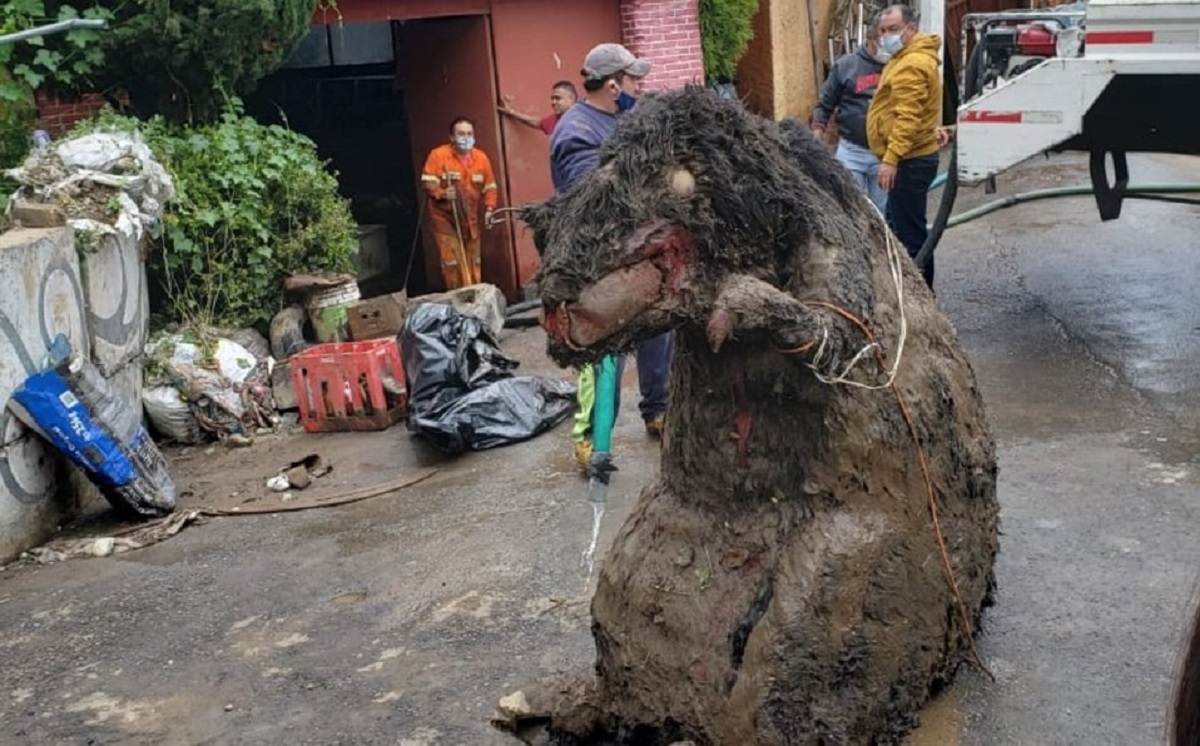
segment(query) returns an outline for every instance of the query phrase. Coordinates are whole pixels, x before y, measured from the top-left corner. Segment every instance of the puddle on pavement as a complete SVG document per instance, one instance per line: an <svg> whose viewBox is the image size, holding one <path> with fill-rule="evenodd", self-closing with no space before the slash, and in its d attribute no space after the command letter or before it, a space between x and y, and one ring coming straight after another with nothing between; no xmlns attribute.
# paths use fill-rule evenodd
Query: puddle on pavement
<svg viewBox="0 0 1200 746"><path fill-rule="evenodd" d="M905 739L902 746L959 746L962 742L962 733L965 722L965 718L960 708L960 698L956 687L951 687L926 704L920 713L920 726Z"/></svg>
<svg viewBox="0 0 1200 746"><path fill-rule="evenodd" d="M179 563L198 562L220 556L224 549L219 545L208 545L184 544L175 542L175 536L158 544L152 545L136 551L114 555L115 561L157 566L171 566Z"/></svg>
<svg viewBox="0 0 1200 746"><path fill-rule="evenodd" d="M396 539L390 532L382 530L362 530L336 535L334 539L339 557L348 557L394 547L396 543Z"/></svg>

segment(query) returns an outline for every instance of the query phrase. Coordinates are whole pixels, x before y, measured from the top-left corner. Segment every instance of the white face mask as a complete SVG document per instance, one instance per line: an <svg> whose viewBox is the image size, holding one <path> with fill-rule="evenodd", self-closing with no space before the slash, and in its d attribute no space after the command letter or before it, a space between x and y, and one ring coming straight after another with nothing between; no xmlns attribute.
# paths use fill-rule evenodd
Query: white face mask
<svg viewBox="0 0 1200 746"><path fill-rule="evenodd" d="M886 64L890 60L892 56L891 54L881 49L877 49L873 56L875 60L882 64Z"/></svg>
<svg viewBox="0 0 1200 746"><path fill-rule="evenodd" d="M900 34L887 34L881 36L879 42L880 51L890 55L894 55L903 49L904 44Z"/></svg>

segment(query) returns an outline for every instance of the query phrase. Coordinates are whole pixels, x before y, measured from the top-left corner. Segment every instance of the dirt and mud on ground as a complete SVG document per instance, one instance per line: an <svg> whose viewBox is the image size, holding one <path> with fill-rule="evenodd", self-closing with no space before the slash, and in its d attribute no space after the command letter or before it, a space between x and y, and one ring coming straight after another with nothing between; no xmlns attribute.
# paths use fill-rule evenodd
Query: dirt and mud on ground
<svg viewBox="0 0 1200 746"><path fill-rule="evenodd" d="M112 557L12 568L0 575L0 651L0 742L19 744L513 744L486 724L497 698L546 673L587 670L592 661L585 576L578 563L589 537L591 513L564 426L532 442L444 462L398 427L382 434L302 435L231 451L194 449L178 457L175 469L181 489L210 493L258 490L279 465L316 451L336 469L313 488L349 489L433 467L439 471L420 485L350 505L288 514L214 518L156 546ZM1120 221L1102 224L1087 198L1022 205L948 232L938 257L938 299L954 323L980 380L999 447L1002 528L997 605L988 611L978 645L997 682L970 671L927 709L912 744L1160 744L1174 663L1200 569L1200 490L1196 479L1200 391L1191 374L1200 362L1200 310L1190 286L1200 274L1194 243L1200 212L1180 205L1129 203ZM606 546L641 485L657 472L656 449L635 417L636 387L630 365L616 438L618 463L601 544ZM1002 193L1085 181L1084 161L1059 157L1001 179ZM1200 167L1192 160L1142 157L1131 162L1134 182L1200 181ZM529 371L562 375L543 357L540 331L511 332L504 345Z"/></svg>

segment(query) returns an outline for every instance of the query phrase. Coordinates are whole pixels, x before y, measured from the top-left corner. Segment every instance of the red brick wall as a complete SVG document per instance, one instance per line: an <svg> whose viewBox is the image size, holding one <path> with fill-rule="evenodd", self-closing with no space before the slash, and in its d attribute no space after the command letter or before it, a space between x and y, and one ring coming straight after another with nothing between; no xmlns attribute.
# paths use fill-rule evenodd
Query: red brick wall
<svg viewBox="0 0 1200 746"><path fill-rule="evenodd" d="M103 107L106 103L104 98L95 94L89 94L72 101L62 100L40 91L35 95L39 119L38 127L47 130L52 136L56 136L67 130L77 122Z"/></svg>
<svg viewBox="0 0 1200 746"><path fill-rule="evenodd" d="M646 90L658 90L682 86L689 83L704 83L704 76L697 0L621 0L622 43L635 54L650 60L654 64L645 84Z"/></svg>

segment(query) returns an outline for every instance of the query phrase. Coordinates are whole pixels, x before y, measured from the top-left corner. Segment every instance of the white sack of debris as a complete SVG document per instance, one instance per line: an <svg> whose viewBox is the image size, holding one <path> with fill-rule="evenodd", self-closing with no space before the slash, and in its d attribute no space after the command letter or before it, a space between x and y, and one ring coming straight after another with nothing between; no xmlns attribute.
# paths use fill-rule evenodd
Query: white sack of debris
<svg viewBox="0 0 1200 746"><path fill-rule="evenodd" d="M34 150L21 166L4 172L22 185L15 196L37 202L59 204L65 209L68 225L77 230L102 233L118 233L139 241L158 221L165 203L174 198L175 190L171 177L154 158L148 146L135 134L116 132L94 132L58 142L43 150Z"/></svg>
<svg viewBox="0 0 1200 746"><path fill-rule="evenodd" d="M277 417L270 395L270 375L274 359L259 360L243 346L227 338L216 338L203 345L188 340L182 334L163 334L146 346L147 370L147 387L143 394L143 403L147 415L159 434L176 442L194 444L215 437L252 433L258 429L274 427Z"/></svg>

